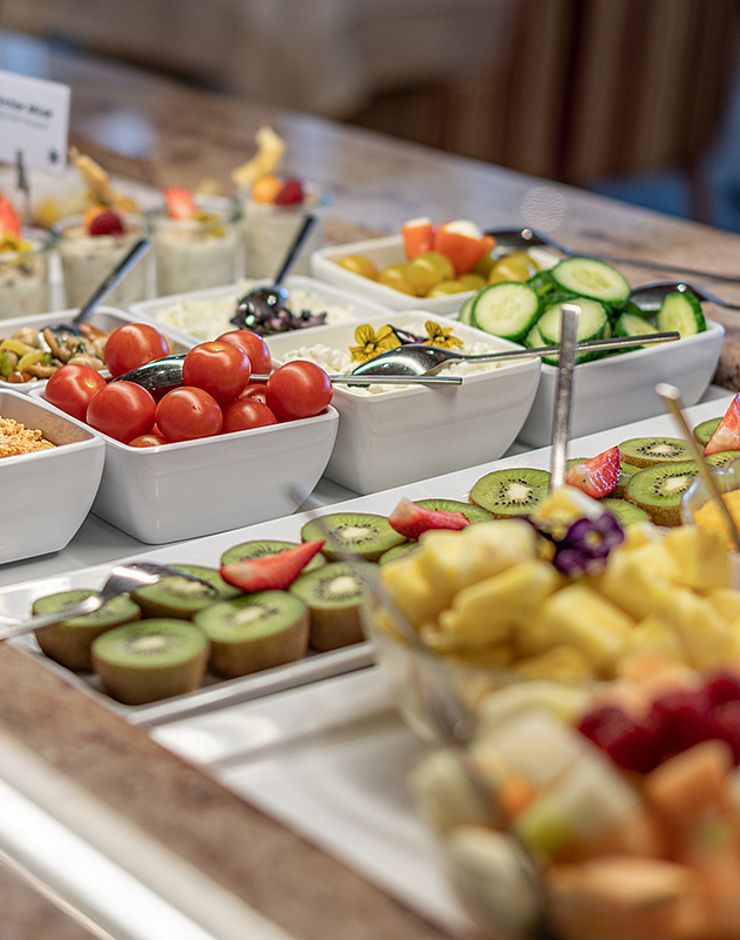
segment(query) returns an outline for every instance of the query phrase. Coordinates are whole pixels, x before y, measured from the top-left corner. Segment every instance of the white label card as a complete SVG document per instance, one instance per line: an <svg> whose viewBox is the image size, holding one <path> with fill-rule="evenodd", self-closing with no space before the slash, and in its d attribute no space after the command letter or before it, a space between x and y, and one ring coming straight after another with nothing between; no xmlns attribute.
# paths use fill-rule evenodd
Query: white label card
<svg viewBox="0 0 740 940"><path fill-rule="evenodd" d="M22 150L27 167L31 166L55 173L61 173L66 165L70 99L70 88L62 84L23 76L8 71L0 70L0 161L15 164L18 150Z"/></svg>

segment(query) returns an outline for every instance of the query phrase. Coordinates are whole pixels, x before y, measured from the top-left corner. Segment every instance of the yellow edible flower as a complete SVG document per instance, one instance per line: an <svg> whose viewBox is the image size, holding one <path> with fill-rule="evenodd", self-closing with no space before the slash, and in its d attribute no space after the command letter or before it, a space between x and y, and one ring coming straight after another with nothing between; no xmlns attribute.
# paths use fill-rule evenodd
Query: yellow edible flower
<svg viewBox="0 0 740 940"><path fill-rule="evenodd" d="M365 362L383 352L400 346L401 342L389 325L381 326L377 333L370 324L362 324L355 329L355 341L357 345L350 346L350 352L353 360L359 362Z"/></svg>
<svg viewBox="0 0 740 940"><path fill-rule="evenodd" d="M444 327L432 320L425 322L425 327L428 338L423 342L428 345L444 349L453 349L457 347L462 348L464 344L460 339L452 334L452 327Z"/></svg>

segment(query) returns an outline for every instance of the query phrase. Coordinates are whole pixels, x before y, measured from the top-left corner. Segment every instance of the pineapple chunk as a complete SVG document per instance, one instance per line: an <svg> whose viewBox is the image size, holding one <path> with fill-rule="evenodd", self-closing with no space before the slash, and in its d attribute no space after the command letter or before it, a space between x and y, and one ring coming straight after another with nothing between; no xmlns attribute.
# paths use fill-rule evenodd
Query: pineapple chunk
<svg viewBox="0 0 740 940"><path fill-rule="evenodd" d="M439 594L442 608L448 606L457 591L467 583L466 577L464 542L459 532L438 530L425 533L421 538L416 554L416 563L422 573L434 587L435 592Z"/></svg>
<svg viewBox="0 0 740 940"><path fill-rule="evenodd" d="M559 679L564 681L593 679L594 675L592 665L581 651L571 646L557 646L540 655L522 659L515 663L513 670L523 678L532 679Z"/></svg>
<svg viewBox="0 0 740 940"><path fill-rule="evenodd" d="M610 556L608 567L595 581L599 590L612 602L636 619L641 620L662 609L668 604L674 588L666 575L677 567L661 543L653 543L629 552L619 550ZM665 560L669 572L662 571L660 560ZM659 560L655 556L655 550L660 552Z"/></svg>
<svg viewBox="0 0 740 940"><path fill-rule="evenodd" d="M489 523L480 523L465 528L461 534L464 547L464 585L470 585L498 574L514 566L537 558L537 534L531 525L522 520L496 520Z"/></svg>
<svg viewBox="0 0 740 940"><path fill-rule="evenodd" d="M664 537L663 533L660 528L647 521L642 521L631 524L626 528L624 541L616 550L620 552L631 551L646 545L661 541Z"/></svg>
<svg viewBox="0 0 740 940"><path fill-rule="evenodd" d="M732 622L740 617L740 591L727 588L719 588L709 592L707 599L717 613L726 620Z"/></svg>
<svg viewBox="0 0 740 940"><path fill-rule="evenodd" d="M671 660L678 660L683 661L685 654L683 645L665 616L654 613L638 623L631 632L626 644L625 655L648 653L656 654Z"/></svg>
<svg viewBox="0 0 740 940"><path fill-rule="evenodd" d="M716 532L686 525L675 529L668 534L663 543L678 568L678 577L676 582L700 591L727 587L729 583L729 571L728 556L724 537Z"/></svg>
<svg viewBox="0 0 740 940"><path fill-rule="evenodd" d="M579 489L569 486L562 486L546 497L537 509L534 515L534 520L538 525L542 524L546 528L562 526L569 526L580 518L595 518L601 515L604 511L600 504Z"/></svg>
<svg viewBox="0 0 740 940"><path fill-rule="evenodd" d="M401 558L382 567L380 573L382 583L393 599L401 612L414 627L418 628L421 624L435 620L439 612L445 605L445 598L440 598L433 585L423 573L418 565L417 552L412 555Z"/></svg>
<svg viewBox="0 0 740 940"><path fill-rule="evenodd" d="M686 657L691 665L702 671L727 664L733 656L736 646L735 634L728 623L720 617L709 602L686 589L674 588L662 615L672 626L686 651Z"/></svg>
<svg viewBox="0 0 740 940"><path fill-rule="evenodd" d="M535 631L549 638L551 646L564 645L574 647L581 651L597 672L611 672L623 650L633 624L632 618L586 585L575 583L549 597L543 605L535 621Z"/></svg>

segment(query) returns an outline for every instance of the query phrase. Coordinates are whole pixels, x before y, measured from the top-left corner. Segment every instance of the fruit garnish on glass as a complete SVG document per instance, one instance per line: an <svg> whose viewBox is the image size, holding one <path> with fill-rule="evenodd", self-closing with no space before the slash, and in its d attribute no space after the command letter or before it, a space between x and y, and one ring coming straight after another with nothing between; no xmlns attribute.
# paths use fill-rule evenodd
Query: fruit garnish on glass
<svg viewBox="0 0 740 940"><path fill-rule="evenodd" d="M260 179L266 177L275 177L283 158L285 150L285 142L270 126L263 126L258 129L255 136L257 151L252 158L232 171L231 179L238 188L246 188L252 186Z"/></svg>
<svg viewBox="0 0 740 940"><path fill-rule="evenodd" d="M140 207L135 199L118 191L114 188L110 177L103 167L88 155L81 153L76 147L71 147L69 153L74 164L87 188L87 200L89 205L113 207L122 212L134 213L140 211Z"/></svg>

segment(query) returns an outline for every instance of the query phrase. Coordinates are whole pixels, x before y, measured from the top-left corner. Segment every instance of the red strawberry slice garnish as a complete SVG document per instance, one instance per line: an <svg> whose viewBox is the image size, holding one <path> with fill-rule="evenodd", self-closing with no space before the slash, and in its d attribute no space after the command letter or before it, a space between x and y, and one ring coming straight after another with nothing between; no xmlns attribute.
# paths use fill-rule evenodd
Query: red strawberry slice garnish
<svg viewBox="0 0 740 940"><path fill-rule="evenodd" d="M275 199L275 204L284 206L301 204L304 200L304 193L302 184L300 180L296 178L287 178L278 194Z"/></svg>
<svg viewBox="0 0 740 940"><path fill-rule="evenodd" d="M460 530L469 525L469 521L463 513L429 509L421 506L407 499L402 499L388 519L391 526L395 531L409 539L417 539L425 532L431 530Z"/></svg>
<svg viewBox="0 0 740 940"><path fill-rule="evenodd" d="M167 213L170 218L182 220L194 218L197 210L192 192L188 189L184 187L167 187L163 189L163 195Z"/></svg>
<svg viewBox="0 0 740 940"><path fill-rule="evenodd" d="M740 395L736 395L727 410L719 425L706 446L704 453L708 456L726 450L740 450Z"/></svg>
<svg viewBox="0 0 740 940"><path fill-rule="evenodd" d="M89 223L88 232L91 236L101 236L106 235L119 236L125 234L125 227L122 217L115 212L110 210L104 210L94 215Z"/></svg>
<svg viewBox="0 0 740 940"><path fill-rule="evenodd" d="M324 545L324 540L316 540L273 554L251 559L245 559L220 568L220 574L224 581L248 593L266 590L283 590L290 586Z"/></svg>
<svg viewBox="0 0 740 940"><path fill-rule="evenodd" d="M21 235L21 225L19 216L10 200L5 195L0 195L0 236L11 234L19 239Z"/></svg>
<svg viewBox="0 0 740 940"><path fill-rule="evenodd" d="M591 459L568 470L566 474L566 484L578 488L591 497L598 499L607 496L614 491L618 483L620 467L620 455L619 448L615 446Z"/></svg>

